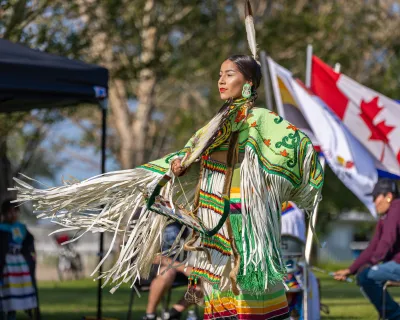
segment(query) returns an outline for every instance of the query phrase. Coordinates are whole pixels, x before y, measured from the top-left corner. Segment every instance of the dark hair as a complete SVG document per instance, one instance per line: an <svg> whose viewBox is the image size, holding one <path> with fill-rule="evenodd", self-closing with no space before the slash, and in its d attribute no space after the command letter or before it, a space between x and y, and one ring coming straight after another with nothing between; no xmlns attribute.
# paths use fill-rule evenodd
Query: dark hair
<svg viewBox="0 0 400 320"><path fill-rule="evenodd" d="M397 199L400 198L400 195L397 183L395 183L396 187L394 191L392 192L391 192L393 196L393 199Z"/></svg>
<svg viewBox="0 0 400 320"><path fill-rule="evenodd" d="M226 60L229 60L235 63L239 70L244 76L248 81L252 81L253 85L252 88L254 92L259 86L261 81L262 75L260 66L253 57L246 55L232 55Z"/></svg>
<svg viewBox="0 0 400 320"><path fill-rule="evenodd" d="M1 210L0 214L3 215L7 214L10 210L11 209L15 207L15 204L14 204L10 202L14 200L12 199L7 199L5 200L4 200L1 206Z"/></svg>
<svg viewBox="0 0 400 320"><path fill-rule="evenodd" d="M398 188L397 183L395 180L388 178L380 178L375 185L373 191L370 195L372 195L375 201L375 199L381 194L385 196L389 193L392 193L394 199L395 198L399 198L399 192Z"/></svg>

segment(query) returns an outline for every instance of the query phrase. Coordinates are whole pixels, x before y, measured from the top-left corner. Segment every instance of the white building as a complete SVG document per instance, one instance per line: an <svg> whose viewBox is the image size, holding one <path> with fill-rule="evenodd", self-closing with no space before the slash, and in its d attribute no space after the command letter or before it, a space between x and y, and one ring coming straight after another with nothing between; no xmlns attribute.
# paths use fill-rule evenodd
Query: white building
<svg viewBox="0 0 400 320"><path fill-rule="evenodd" d="M350 261L354 260L357 254L364 249L365 249L368 244L368 240L361 241L356 238L356 236L359 232L361 226L366 224L371 224L371 234L366 236L371 239L374 227L377 221L375 219L369 212L348 211L340 214L337 220L331 222L328 234L321 241L321 243L326 243L323 248L318 248L318 256L320 261L330 261L334 262L343 261Z"/></svg>

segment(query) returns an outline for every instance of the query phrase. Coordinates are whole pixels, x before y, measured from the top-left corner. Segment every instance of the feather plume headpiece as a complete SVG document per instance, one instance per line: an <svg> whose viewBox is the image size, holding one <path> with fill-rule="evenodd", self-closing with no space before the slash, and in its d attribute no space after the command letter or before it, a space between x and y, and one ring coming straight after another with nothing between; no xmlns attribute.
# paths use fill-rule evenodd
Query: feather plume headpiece
<svg viewBox="0 0 400 320"><path fill-rule="evenodd" d="M257 46L255 34L255 30L254 23L253 14L250 2L250 0L245 0L245 23L247 38L250 50L254 59L257 61Z"/></svg>

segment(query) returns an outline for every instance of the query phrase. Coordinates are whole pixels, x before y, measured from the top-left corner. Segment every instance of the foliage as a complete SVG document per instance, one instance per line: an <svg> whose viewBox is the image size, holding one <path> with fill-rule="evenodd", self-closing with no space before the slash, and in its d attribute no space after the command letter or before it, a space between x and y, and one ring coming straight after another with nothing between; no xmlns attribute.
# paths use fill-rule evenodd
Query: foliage
<svg viewBox="0 0 400 320"><path fill-rule="evenodd" d="M0 37L15 42L20 42L32 47L71 57L77 56L82 47L86 46L87 38L79 36L85 33L83 27L74 26L73 13L75 9L73 4L61 1L40 0L36 1L20 0L5 0L0 2ZM34 173L34 176L43 175L48 177L54 174L57 167L44 152L40 153L41 143L44 139L49 126L62 120L59 110L39 112L20 112L9 114L0 114L0 171L2 172L0 180L0 200L7 195L6 189L12 185L11 178L21 171ZM34 172L29 170L35 167Z"/></svg>
<svg viewBox="0 0 400 320"><path fill-rule="evenodd" d="M31 46L72 57L77 57L106 66L110 72L110 88L109 149L122 168L129 168L181 147L194 131L213 115L220 105L216 83L221 62L231 54L248 53L243 20L243 1L193 0L133 0L77 0L68 2L41 0L31 2L26 0L2 1L0 31L6 38L27 43ZM279 63L290 69L300 78L304 78L306 44L313 43L314 53L330 64L340 62L344 73L376 90L395 98L400 79L398 74L400 41L393 30L398 30L400 22L398 6L394 0L384 1L300 0L296 1L285 0L277 1L253 0L258 47L266 51ZM358 201L327 168L321 211L333 215L345 208L362 207ZM100 117L92 108L83 108L69 118L85 132L84 139L79 142L81 147L99 145ZM260 88L258 105L265 105L263 88ZM11 122L11 129L17 127L23 117ZM0 117L0 128L5 127Z"/></svg>

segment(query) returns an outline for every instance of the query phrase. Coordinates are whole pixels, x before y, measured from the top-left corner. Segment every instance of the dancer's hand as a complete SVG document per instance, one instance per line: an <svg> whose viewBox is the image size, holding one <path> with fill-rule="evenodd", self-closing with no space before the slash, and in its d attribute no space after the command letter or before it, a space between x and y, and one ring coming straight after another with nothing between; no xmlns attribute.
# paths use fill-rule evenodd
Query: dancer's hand
<svg viewBox="0 0 400 320"><path fill-rule="evenodd" d="M172 161L171 167L172 171L175 176L180 176L184 174L186 169L181 165L182 159L180 158L176 158L176 159Z"/></svg>
<svg viewBox="0 0 400 320"><path fill-rule="evenodd" d="M334 273L334 279L337 280L342 281L346 281L348 275L350 275L350 270L348 269L342 269L344 270L339 270Z"/></svg>

